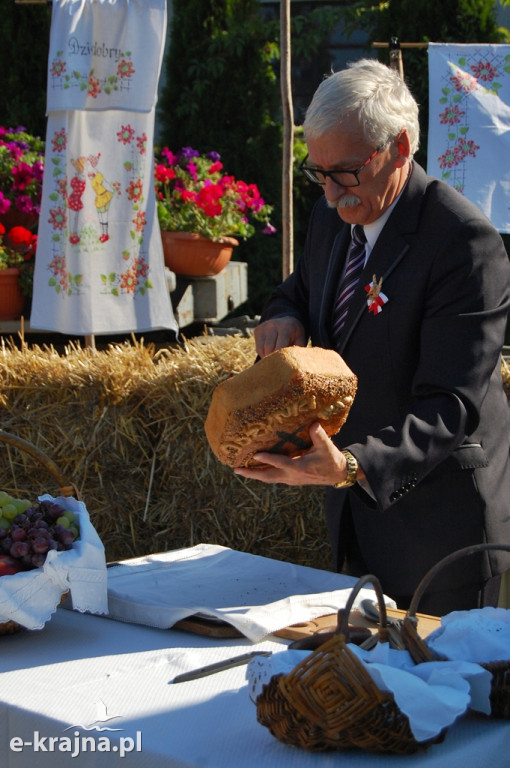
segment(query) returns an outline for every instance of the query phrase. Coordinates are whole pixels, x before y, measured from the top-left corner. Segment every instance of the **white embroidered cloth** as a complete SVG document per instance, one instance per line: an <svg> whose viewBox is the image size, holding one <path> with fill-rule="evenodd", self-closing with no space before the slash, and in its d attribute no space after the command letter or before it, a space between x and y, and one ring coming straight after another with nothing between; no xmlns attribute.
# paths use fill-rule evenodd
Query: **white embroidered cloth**
<svg viewBox="0 0 510 768"><path fill-rule="evenodd" d="M166 27L166 0L58 0L53 3L47 83L47 108L48 112L64 110L122 110L148 112L155 106L158 81L162 60Z"/></svg>
<svg viewBox="0 0 510 768"><path fill-rule="evenodd" d="M108 569L108 594L109 614L111 618L161 628L169 628L182 619L198 614L229 623L254 642L258 642L271 633L293 624L312 620L317 617L334 613L345 605L356 579L343 575L240 552L218 545L199 544L195 547L128 560ZM375 597L372 589L361 589L355 600L355 609L362 599ZM395 608L395 602L387 598L388 605Z"/></svg>
<svg viewBox="0 0 510 768"><path fill-rule="evenodd" d="M429 71L429 102L428 173L450 184L481 209L501 233L510 233L510 167L506 161L510 151L510 73L508 65L510 45L466 44L446 44L428 43Z"/></svg>
<svg viewBox="0 0 510 768"><path fill-rule="evenodd" d="M62 0L53 6L52 23L55 40L49 63L48 114L44 176L30 324L36 328L77 335L126 333L159 329L177 330L166 279L160 229L156 211L153 171L153 141L156 92L166 27L166 6L163 0L100 0ZM72 69L70 57L64 67L56 68L57 51L68 57L76 40L86 41L90 68L87 77ZM129 61L122 57L117 75L108 75L103 68L113 66L114 57L100 54L120 47Z"/></svg>
<svg viewBox="0 0 510 768"><path fill-rule="evenodd" d="M55 611L63 595L70 589L73 608L81 612L89 612L99 614L107 614L107 588L105 554L103 545L91 522L85 504L71 497L53 497L47 494L38 499L54 501L73 511L79 521L80 536L70 550L60 552L50 550L43 567L0 578L0 624L12 620L29 629L41 629Z"/></svg>

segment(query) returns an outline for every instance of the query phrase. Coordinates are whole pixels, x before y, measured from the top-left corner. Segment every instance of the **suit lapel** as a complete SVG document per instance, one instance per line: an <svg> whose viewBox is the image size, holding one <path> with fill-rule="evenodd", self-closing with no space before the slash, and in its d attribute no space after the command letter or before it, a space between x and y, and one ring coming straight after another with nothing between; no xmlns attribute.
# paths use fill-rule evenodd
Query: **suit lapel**
<svg viewBox="0 0 510 768"><path fill-rule="evenodd" d="M370 284L375 275L376 281L382 280L382 291L384 292L386 281L404 258L411 246L399 236L393 243L393 250L385 251L383 246L379 243L380 237L369 258L352 299L338 349L339 353L341 353L364 313L368 311L366 286ZM391 258L387 257L391 252Z"/></svg>
<svg viewBox="0 0 510 768"><path fill-rule="evenodd" d="M319 312L319 328L325 332L325 338L323 342L325 347L331 346L332 342L330 333L332 313L339 287L343 279L346 267L347 259L346 259L348 247L350 242L350 225L345 225L337 234L332 246L327 267Z"/></svg>

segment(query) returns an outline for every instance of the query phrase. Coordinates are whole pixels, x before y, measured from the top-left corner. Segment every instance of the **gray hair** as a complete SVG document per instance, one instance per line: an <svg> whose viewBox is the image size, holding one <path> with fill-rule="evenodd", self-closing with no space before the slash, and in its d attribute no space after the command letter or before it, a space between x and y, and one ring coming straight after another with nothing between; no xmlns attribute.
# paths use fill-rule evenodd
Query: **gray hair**
<svg viewBox="0 0 510 768"><path fill-rule="evenodd" d="M417 150L419 145L419 127L418 106L407 85L396 71L373 59L362 59L349 64L347 68L328 76L318 87L307 110L303 127L306 138L316 139L328 132L339 127L346 118L353 115L357 116L363 128L365 141L376 146L384 146L405 128L408 134L412 156Z"/></svg>

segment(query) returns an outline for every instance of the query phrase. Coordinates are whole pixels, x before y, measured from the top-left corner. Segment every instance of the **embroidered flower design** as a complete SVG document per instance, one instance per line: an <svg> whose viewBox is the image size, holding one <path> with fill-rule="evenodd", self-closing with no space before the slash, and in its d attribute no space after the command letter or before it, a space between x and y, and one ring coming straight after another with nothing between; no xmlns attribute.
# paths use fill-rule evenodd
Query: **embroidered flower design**
<svg viewBox="0 0 510 768"><path fill-rule="evenodd" d="M367 299L368 310L375 315L381 313L383 305L388 302L388 298L381 290L383 278L377 279L376 275L373 275L372 283L365 286L365 290L368 294Z"/></svg>

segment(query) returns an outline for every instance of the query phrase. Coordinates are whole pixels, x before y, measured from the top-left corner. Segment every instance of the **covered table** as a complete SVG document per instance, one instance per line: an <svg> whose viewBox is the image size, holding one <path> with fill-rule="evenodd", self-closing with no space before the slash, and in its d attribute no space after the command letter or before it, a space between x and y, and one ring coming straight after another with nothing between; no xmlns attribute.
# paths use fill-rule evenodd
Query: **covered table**
<svg viewBox="0 0 510 768"><path fill-rule="evenodd" d="M401 768L444 768L448 766L507 768L510 723L477 717L464 718L449 729L444 743L431 747L427 753L400 757L353 752L309 753L283 745L256 721L256 710L249 698L244 665L188 682L172 683L175 674L254 650L281 650L287 641L274 637L255 644L244 638L225 639L201 636L175 630L154 629L60 609L43 630L1 637L0 757L7 768L67 768L71 765L92 768L119 766L167 768L201 766L212 768L334 768L362 766Z"/></svg>

